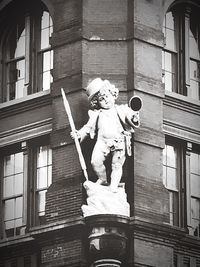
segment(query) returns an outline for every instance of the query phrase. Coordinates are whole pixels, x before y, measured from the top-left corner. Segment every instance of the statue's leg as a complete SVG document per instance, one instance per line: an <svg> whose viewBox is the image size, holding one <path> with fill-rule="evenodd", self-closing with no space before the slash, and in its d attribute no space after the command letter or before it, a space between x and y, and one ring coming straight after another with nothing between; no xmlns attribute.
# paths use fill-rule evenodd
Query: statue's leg
<svg viewBox="0 0 200 267"><path fill-rule="evenodd" d="M123 165L125 161L125 150L118 150L113 152L112 162L111 181L110 187L112 192L117 192L118 186L120 182L122 176L123 166Z"/></svg>
<svg viewBox="0 0 200 267"><path fill-rule="evenodd" d="M98 177L98 179L96 183L100 184L104 184L107 183L107 179L106 170L104 163L106 158L108 154L108 150L106 144L102 141L97 141L94 147L91 160L91 164L94 170Z"/></svg>

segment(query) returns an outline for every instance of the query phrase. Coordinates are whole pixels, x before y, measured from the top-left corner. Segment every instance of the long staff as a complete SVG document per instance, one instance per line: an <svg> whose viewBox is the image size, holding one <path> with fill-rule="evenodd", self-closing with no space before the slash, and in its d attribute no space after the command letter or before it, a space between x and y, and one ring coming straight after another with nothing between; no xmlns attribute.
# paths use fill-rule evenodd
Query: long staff
<svg viewBox="0 0 200 267"><path fill-rule="evenodd" d="M71 112L71 111L68 100L67 99L64 91L62 87L61 90L61 92L64 104L65 110L67 114L69 121L70 126L72 131L74 134L74 139L76 148L78 153L79 159L81 166L82 169L86 180L88 180L88 177L87 170L84 158L82 152L81 147L79 142L78 137L76 133L76 129L75 126Z"/></svg>

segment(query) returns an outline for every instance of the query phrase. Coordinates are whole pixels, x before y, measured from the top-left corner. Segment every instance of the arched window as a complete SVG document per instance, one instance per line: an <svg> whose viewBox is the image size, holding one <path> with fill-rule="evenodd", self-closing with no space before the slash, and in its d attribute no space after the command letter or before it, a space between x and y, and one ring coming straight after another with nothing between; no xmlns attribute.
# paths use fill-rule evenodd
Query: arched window
<svg viewBox="0 0 200 267"><path fill-rule="evenodd" d="M199 39L200 31L200 17L199 19L200 6L186 5L179 5L174 6L166 13L163 24L164 43L164 47L162 55L163 82L165 85L165 90L185 95L193 99L200 100L200 52L200 43Z"/></svg>
<svg viewBox="0 0 200 267"><path fill-rule="evenodd" d="M4 22L8 26L4 28L6 32L2 48L3 75L2 88L3 89L1 102L9 101L15 99L17 99L36 92L50 89L50 85L52 81L51 71L53 67L53 50L51 49L50 40L53 30L52 20L45 6L41 2L37 1L30 8L26 7L24 12L13 18L14 22L10 23Z"/></svg>

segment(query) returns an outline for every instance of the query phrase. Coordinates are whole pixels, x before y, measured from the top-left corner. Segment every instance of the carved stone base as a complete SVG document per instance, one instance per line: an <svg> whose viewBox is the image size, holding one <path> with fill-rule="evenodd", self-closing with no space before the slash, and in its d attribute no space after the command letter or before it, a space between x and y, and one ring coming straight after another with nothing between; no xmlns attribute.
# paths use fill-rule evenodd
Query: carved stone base
<svg viewBox="0 0 200 267"><path fill-rule="evenodd" d="M93 267L119 267L121 266L121 262L117 260L109 259L103 259L101 260L96 261L93 263Z"/></svg>
<svg viewBox="0 0 200 267"><path fill-rule="evenodd" d="M107 214L105 215L101 215L89 216L85 218L85 222L87 226L88 230L88 258L90 263L92 267L100 267L113 266L120 267L122 262L124 264L127 259L128 251L128 241L129 217L127 217L116 215L111 215Z"/></svg>
<svg viewBox="0 0 200 267"><path fill-rule="evenodd" d="M86 190L88 198L87 199L87 205L83 205L82 208L84 218L85 217L93 215L102 214L113 214L125 216L130 216L130 209L129 204L127 201L127 196L125 192L124 185L125 184L121 184L118 188L118 191L114 193L114 192L111 191L109 186L105 186L94 183L90 181L87 181L83 184Z"/></svg>

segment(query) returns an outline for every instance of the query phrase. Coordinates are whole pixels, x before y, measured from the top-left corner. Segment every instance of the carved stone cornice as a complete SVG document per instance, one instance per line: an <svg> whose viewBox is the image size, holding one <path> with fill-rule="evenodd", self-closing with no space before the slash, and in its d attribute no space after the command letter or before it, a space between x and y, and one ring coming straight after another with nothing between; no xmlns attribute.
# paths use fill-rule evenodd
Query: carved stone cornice
<svg viewBox="0 0 200 267"><path fill-rule="evenodd" d="M168 120L164 120L163 123L163 129L165 134L168 134L175 137L184 139L185 140L190 142L194 142L198 144L200 144L200 130L196 129L192 129L191 127L188 127L184 125L178 124Z"/></svg>
<svg viewBox="0 0 200 267"><path fill-rule="evenodd" d="M198 115L200 116L200 101L196 100L194 100L186 96L181 95L176 93L170 92L165 92L165 97L163 101L164 105L176 108L180 110L181 110Z"/></svg>
<svg viewBox="0 0 200 267"><path fill-rule="evenodd" d="M51 133L52 129L52 119L50 118L48 119L26 125L6 131L0 133L0 147L3 147L15 143L23 141L36 137L47 134Z"/></svg>
<svg viewBox="0 0 200 267"><path fill-rule="evenodd" d="M178 247L179 245L186 248L194 249L194 251L199 250L200 248L200 238L193 236L189 235L186 229L181 228L167 224L158 224L143 220L140 218L135 217L131 217L130 220L130 230L132 234L134 231L134 237L139 239L151 241L151 242L163 244L169 246Z"/></svg>

